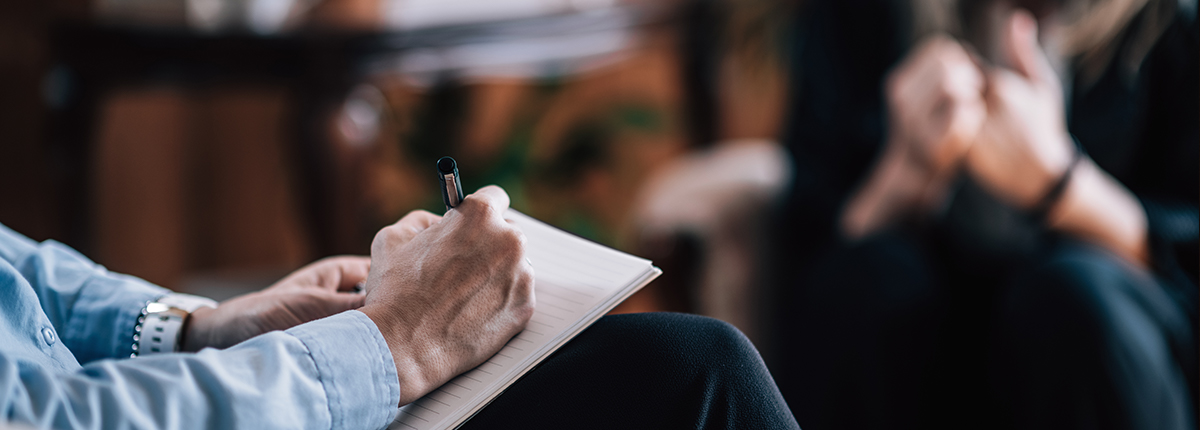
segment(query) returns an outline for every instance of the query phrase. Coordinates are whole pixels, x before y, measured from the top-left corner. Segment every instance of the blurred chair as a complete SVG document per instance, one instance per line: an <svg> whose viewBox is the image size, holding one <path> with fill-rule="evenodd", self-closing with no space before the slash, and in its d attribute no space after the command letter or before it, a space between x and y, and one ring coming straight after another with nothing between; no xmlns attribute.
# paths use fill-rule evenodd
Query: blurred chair
<svg viewBox="0 0 1200 430"><path fill-rule="evenodd" d="M763 312L771 307L762 302L767 298L764 263L770 260L766 253L770 232L767 227L786 186L791 180L791 165L784 149L777 142L765 140L720 141L711 148L686 155L657 170L640 192L633 218L643 240L649 243L661 243L679 236L693 238L698 242L700 254L690 291L683 291L689 310L734 324L761 348L769 336L762 334L771 318Z"/></svg>

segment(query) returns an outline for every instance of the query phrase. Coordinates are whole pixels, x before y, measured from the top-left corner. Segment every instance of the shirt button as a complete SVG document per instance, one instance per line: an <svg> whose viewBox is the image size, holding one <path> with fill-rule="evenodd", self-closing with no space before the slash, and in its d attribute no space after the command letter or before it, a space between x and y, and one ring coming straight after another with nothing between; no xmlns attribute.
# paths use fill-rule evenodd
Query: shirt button
<svg viewBox="0 0 1200 430"><path fill-rule="evenodd" d="M52 329L48 327L44 327L42 330L42 335L43 339L47 345L51 346L55 343L56 339L55 333Z"/></svg>

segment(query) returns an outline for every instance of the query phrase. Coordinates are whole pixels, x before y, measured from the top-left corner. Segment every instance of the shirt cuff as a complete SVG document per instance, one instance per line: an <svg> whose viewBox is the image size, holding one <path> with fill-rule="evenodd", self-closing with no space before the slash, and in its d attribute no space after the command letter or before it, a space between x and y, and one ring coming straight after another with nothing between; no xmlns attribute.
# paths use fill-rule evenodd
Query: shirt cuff
<svg viewBox="0 0 1200 430"><path fill-rule="evenodd" d="M316 366L319 379L326 393L333 428L384 428L394 419L400 396L400 388L395 366L391 353L381 333L372 320L360 311L354 310L297 326L286 331L303 343L308 350Z"/></svg>
<svg viewBox="0 0 1200 430"><path fill-rule="evenodd" d="M73 307L65 331L61 334L81 364L107 358L128 358L132 352L134 328L142 309L148 302L171 292L133 277L111 274L99 269L86 280Z"/></svg>

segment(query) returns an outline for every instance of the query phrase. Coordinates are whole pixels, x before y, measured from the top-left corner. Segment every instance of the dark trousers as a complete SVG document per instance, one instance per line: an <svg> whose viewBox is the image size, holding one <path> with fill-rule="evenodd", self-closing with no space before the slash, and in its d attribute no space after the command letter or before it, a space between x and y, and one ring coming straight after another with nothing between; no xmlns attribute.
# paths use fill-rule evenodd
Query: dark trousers
<svg viewBox="0 0 1200 430"><path fill-rule="evenodd" d="M784 307L792 310L781 320L780 355L775 375L799 423L809 430L870 428L1195 429L1196 331L1179 302L1172 300L1158 279L1097 248L1076 243L1063 243L1007 272L963 272L955 259L912 235L886 234L832 256L818 265Z"/></svg>
<svg viewBox="0 0 1200 430"><path fill-rule="evenodd" d="M518 381L492 403L464 425L465 429L676 429L794 429L798 426L755 348L736 328L717 320L691 315L663 313L607 316L603 318Z"/></svg>
<svg viewBox="0 0 1200 430"><path fill-rule="evenodd" d="M1094 428L1099 429L1195 429L1196 331L1179 304L1168 296L1163 285L1148 273L1133 267L1107 253L1088 246L1068 244L1036 270L1018 276L1001 298L989 363L992 386L1006 395L996 401L1002 415L1013 428L1036 429Z"/></svg>

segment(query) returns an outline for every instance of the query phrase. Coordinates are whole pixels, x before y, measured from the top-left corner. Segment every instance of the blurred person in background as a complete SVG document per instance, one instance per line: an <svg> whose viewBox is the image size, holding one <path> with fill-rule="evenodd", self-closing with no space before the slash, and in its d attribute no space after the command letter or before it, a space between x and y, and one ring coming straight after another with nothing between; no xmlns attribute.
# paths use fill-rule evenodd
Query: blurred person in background
<svg viewBox="0 0 1200 430"><path fill-rule="evenodd" d="M791 200L780 223L782 303L777 379L800 424L808 428L921 428L938 427L1195 429L1196 384L1198 133L1196 2L1169 0L1018 0L966 1L880 0L876 1L816 1L806 4L795 48L792 105L785 138L796 164Z"/></svg>

